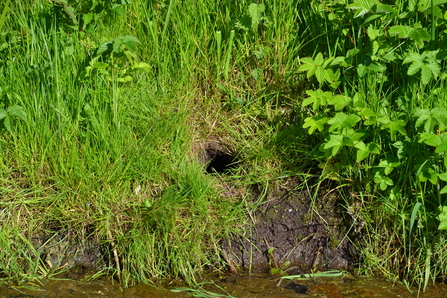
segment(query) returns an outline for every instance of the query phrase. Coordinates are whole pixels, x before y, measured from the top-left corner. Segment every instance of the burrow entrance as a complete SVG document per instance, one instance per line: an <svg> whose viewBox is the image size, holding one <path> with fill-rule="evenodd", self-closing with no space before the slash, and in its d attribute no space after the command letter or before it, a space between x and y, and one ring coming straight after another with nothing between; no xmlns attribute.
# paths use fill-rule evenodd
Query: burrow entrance
<svg viewBox="0 0 447 298"><path fill-rule="evenodd" d="M235 167L238 161L235 153L230 150L219 142L215 141L211 141L202 145L202 149L199 153L199 159L201 163L205 165L205 171L210 174L215 173L223 174L228 173L228 171Z"/></svg>

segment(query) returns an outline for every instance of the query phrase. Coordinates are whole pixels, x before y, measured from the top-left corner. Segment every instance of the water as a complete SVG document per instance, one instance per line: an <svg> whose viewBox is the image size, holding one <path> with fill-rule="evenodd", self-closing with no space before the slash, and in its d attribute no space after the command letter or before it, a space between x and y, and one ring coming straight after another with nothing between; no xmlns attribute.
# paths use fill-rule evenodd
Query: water
<svg viewBox="0 0 447 298"><path fill-rule="evenodd" d="M406 298L417 297L417 291L412 294L405 287L388 282L378 278L355 278L351 276L346 276L342 278L318 278L302 281L282 281L281 286L277 286L279 278L267 275L243 275L234 274L222 276L210 276L204 279L200 291L195 293L199 297L219 297L211 295L211 293L218 293L225 296L220 297L253 298L262 297L278 298L299 297L355 298L369 297L386 298L402 297ZM89 282L65 279L54 279L47 281L43 281L40 286L32 285L34 289L7 287L0 288L0 298L49 298L60 297L69 298L73 297L82 298L102 297L119 298L142 298L161 297L165 298L188 297L193 297L194 292L172 292L171 289L188 287L182 281L171 281L158 286L143 284L124 289L116 282L106 279ZM419 298L447 298L447 287L444 283L428 287L426 292L420 293ZM204 295L207 290L208 296Z"/></svg>

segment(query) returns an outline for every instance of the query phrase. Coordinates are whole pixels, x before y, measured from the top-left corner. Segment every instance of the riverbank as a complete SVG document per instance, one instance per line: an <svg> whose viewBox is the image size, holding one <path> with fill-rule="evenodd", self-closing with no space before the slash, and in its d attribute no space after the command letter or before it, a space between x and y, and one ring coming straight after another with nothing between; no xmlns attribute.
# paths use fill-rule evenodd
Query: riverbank
<svg viewBox="0 0 447 298"><path fill-rule="evenodd" d="M302 262L303 270L359 268L360 275L375 275L422 289L446 276L446 164L447 96L445 62L447 45L445 3L364 3L275 1L266 3L196 1L193 5L172 1L7 0L0 3L0 196L0 280L7 284L22 284L40 277L51 277L72 268L105 272L125 286L177 277L194 286L203 271L251 268L253 259L262 260L268 268L282 270L281 264Z"/></svg>

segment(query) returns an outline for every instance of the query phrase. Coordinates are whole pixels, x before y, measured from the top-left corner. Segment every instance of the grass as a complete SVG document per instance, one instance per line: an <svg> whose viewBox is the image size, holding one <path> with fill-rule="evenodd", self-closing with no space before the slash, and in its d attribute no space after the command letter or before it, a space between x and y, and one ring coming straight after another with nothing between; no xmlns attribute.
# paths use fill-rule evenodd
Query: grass
<svg viewBox="0 0 447 298"><path fill-rule="evenodd" d="M318 166L327 165L321 179L336 177L342 186L337 188L345 198L348 211L364 224L361 272L377 274L425 287L429 280L445 275L444 234L438 230L438 207L444 205L441 177L432 184L427 178L444 172L443 153L427 156L421 130L413 116L420 109L445 108L445 58L442 53L429 54L446 45L443 33L434 40L425 39L422 28L430 35L445 28L445 17L436 12L446 4L437 5L430 14L423 7L409 12L402 2L391 7L402 14L365 9L365 17L352 17L357 9L339 1L327 2L294 1L246 2L201 0L192 5L175 1L102 1L72 0L66 2L38 1L4 1L0 6L0 110L3 115L0 160L0 243L0 274L5 282L19 282L57 272L58 268L49 268L44 259L44 252L29 239L46 231L46 237L70 229L80 242L86 237L95 238L109 251L110 270L126 285L168 277L181 277L192 283L204 268L219 267L223 262L219 249L219 241L240 229L247 220L246 214L257 206L249 206L244 196L227 198L219 186L229 178L243 188L267 189L285 177L321 171ZM346 146L333 156L323 156L318 146L326 144L333 132L326 123L311 136L303 126L305 119L320 115L335 118L340 111L357 115L360 110L346 108L335 111L331 104L312 107L301 105L308 97L305 91L320 89L352 98L358 92L365 100L365 105L380 117L388 117L393 124L405 123L406 136L377 124L364 141L381 145L381 153L353 163L357 148ZM220 139L238 153L241 162L230 178L206 175L197 160L197 144L210 139ZM396 140L416 149L425 161L406 156L388 177L394 184L382 190L375 181L379 162L389 155L396 155ZM325 59L343 56L345 64L313 64L316 76L304 71L305 57L316 59L318 53ZM394 27L409 34L421 33L410 38L386 31L396 23L406 27ZM363 114L355 129L370 129ZM418 53L414 61L406 59L410 53ZM443 132L443 123L431 126ZM420 202L420 209L414 209L414 202Z"/></svg>

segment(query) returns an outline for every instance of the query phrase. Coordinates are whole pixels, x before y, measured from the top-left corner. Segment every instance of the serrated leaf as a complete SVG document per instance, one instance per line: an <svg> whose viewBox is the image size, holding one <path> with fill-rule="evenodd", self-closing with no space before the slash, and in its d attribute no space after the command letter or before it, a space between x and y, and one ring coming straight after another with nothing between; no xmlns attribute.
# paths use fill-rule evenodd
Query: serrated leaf
<svg viewBox="0 0 447 298"><path fill-rule="evenodd" d="M10 132L12 132L12 124L13 120L11 116L8 113L4 119L4 122L3 122L6 129Z"/></svg>
<svg viewBox="0 0 447 298"><path fill-rule="evenodd" d="M316 67L315 71L315 75L317 79L317 81L321 84L325 82L326 78L325 79L326 73L326 72L324 68L320 67Z"/></svg>
<svg viewBox="0 0 447 298"><path fill-rule="evenodd" d="M112 52L113 48L113 41L106 41L100 45L96 51L96 54L97 56L101 55L105 53Z"/></svg>
<svg viewBox="0 0 447 298"><path fill-rule="evenodd" d="M390 131L391 140L395 142L396 132L399 132L401 135L406 136L405 125L407 124L402 120L394 120L382 125L382 129L388 128Z"/></svg>
<svg viewBox="0 0 447 298"><path fill-rule="evenodd" d="M399 167L401 164L397 159L389 157L388 157L385 159L381 160L378 166L384 168L384 171L385 175L389 175L393 170L395 168Z"/></svg>
<svg viewBox="0 0 447 298"><path fill-rule="evenodd" d="M136 37L128 35L129 36L124 36L116 38L120 40L121 40L122 43L125 44L127 48L133 51L137 50L136 49L136 44L140 44L141 42Z"/></svg>
<svg viewBox="0 0 447 298"><path fill-rule="evenodd" d="M151 68L150 65L144 62L141 62L137 63L134 67L134 68L142 70L146 72L150 72Z"/></svg>
<svg viewBox="0 0 447 298"><path fill-rule="evenodd" d="M330 65L333 66L339 65L343 66L347 66L347 63L345 61L345 57L341 56L340 57L336 57L331 63Z"/></svg>
<svg viewBox="0 0 447 298"><path fill-rule="evenodd" d="M407 74L411 76L415 74L424 66L424 62L422 61L414 61L410 66L408 69Z"/></svg>
<svg viewBox="0 0 447 298"><path fill-rule="evenodd" d="M329 130L330 132L335 130L350 129L356 125L356 123L360 121L361 119L360 117L354 114L338 113L332 118L328 122L331 126Z"/></svg>
<svg viewBox="0 0 447 298"><path fill-rule="evenodd" d="M422 83L425 85L429 83L430 79L432 76L432 72L430 68L425 64L423 64L421 68L421 75Z"/></svg>
<svg viewBox="0 0 447 298"><path fill-rule="evenodd" d="M333 96L331 92L325 91L327 92L324 92L320 89L319 89L315 91L311 90L307 90L306 92L309 96L308 98L304 99L302 106L306 106L310 104L313 104L313 110L317 110L320 106L326 105L329 99Z"/></svg>
<svg viewBox="0 0 447 298"><path fill-rule="evenodd" d="M340 111L344 109L345 107L350 105L352 103L352 99L348 96L344 95L337 95L331 98L328 104L333 105L336 111Z"/></svg>
<svg viewBox="0 0 447 298"><path fill-rule="evenodd" d="M303 124L303 128L309 128L308 132L310 133L308 134L313 134L317 128L321 133L324 129L324 126L326 122L330 119L322 115L315 115L317 116L310 117L305 119L305 123Z"/></svg>
<svg viewBox="0 0 447 298"><path fill-rule="evenodd" d="M403 64L405 64L410 63L416 61L423 61L424 59L425 58L421 55L417 53L409 53L411 54L407 55L403 62Z"/></svg>
<svg viewBox="0 0 447 298"><path fill-rule="evenodd" d="M374 154L380 154L380 148L377 144L373 143L370 143L366 144L363 142L358 142L354 147L358 149L356 155L356 162L359 162L363 160L373 153Z"/></svg>
<svg viewBox="0 0 447 298"><path fill-rule="evenodd" d="M443 172L445 173L440 173L438 176L440 180L445 181L447 182L447 172Z"/></svg>
<svg viewBox="0 0 447 298"><path fill-rule="evenodd" d="M7 111L9 115L17 117L25 121L26 121L27 117L27 115L23 108L17 105L15 105L10 107L9 107Z"/></svg>
<svg viewBox="0 0 447 298"><path fill-rule="evenodd" d="M324 60L323 56L321 52L319 52L316 57L315 56L314 63L315 65L319 65L322 66L324 62Z"/></svg>
<svg viewBox="0 0 447 298"><path fill-rule="evenodd" d="M250 4L248 9L250 17L251 17L251 26L254 31L259 25L262 17L262 14L265 10L265 5L263 4L259 4L253 3L251 4Z"/></svg>

